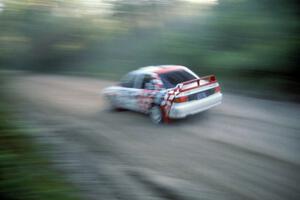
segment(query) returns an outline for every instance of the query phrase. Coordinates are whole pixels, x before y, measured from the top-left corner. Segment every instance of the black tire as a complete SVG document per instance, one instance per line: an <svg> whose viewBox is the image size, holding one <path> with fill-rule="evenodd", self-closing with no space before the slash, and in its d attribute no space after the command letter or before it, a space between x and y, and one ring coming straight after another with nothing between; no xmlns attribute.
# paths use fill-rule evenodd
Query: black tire
<svg viewBox="0 0 300 200"><path fill-rule="evenodd" d="M161 106L154 105L150 108L149 113L149 115L152 122L156 124L161 124L163 121L163 113L160 107Z"/></svg>

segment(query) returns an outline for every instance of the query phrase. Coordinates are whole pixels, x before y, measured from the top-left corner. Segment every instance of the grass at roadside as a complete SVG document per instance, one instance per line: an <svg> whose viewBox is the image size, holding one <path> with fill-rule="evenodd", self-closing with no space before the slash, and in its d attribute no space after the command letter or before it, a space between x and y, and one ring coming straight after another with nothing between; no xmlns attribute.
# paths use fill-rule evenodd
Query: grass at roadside
<svg viewBox="0 0 300 200"><path fill-rule="evenodd" d="M12 200L16 199L29 200L44 200L53 199L58 200L79 199L78 194L73 186L66 182L62 174L52 168L49 160L40 153L41 147L35 143L32 137L25 133L31 131L22 126L14 120L12 113L11 114L13 106L6 101L1 90L0 99L0 199L7 199Z"/></svg>

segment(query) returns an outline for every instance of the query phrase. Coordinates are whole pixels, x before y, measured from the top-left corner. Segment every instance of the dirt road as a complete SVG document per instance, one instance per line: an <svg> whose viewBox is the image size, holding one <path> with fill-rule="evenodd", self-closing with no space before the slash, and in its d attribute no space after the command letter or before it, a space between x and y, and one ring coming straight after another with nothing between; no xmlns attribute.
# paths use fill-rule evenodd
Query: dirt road
<svg viewBox="0 0 300 200"><path fill-rule="evenodd" d="M212 199L257 199L261 200L300 199L300 105L291 103L270 101L224 93L224 101L222 105L208 111L184 120L177 121L169 125L158 126L151 123L147 116L127 111L123 112L115 112L109 111L101 95L101 90L113 82L78 77L25 75L14 78L8 89L12 92L19 112L18 116L27 126L32 128L38 141L45 145L44 151L50 154L56 167L64 172L73 183L78 187L80 192L85 199L154 199Z"/></svg>

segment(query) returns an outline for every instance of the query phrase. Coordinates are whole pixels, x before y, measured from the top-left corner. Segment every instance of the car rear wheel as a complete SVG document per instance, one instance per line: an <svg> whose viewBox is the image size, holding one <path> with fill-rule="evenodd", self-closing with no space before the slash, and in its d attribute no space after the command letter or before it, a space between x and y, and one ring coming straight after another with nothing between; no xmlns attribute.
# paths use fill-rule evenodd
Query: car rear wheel
<svg viewBox="0 0 300 200"><path fill-rule="evenodd" d="M150 110L149 114L150 118L155 124L159 124L163 122L163 114L161 108L158 106L153 106Z"/></svg>

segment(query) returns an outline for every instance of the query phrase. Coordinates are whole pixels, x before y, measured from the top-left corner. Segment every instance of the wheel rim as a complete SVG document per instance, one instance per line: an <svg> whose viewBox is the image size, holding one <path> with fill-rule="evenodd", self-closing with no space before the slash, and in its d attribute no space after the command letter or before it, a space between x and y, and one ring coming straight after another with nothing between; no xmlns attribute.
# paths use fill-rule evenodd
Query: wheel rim
<svg viewBox="0 0 300 200"><path fill-rule="evenodd" d="M150 116L151 120L155 123L160 123L162 119L162 114L160 108L157 106L155 106L151 108L150 112Z"/></svg>

